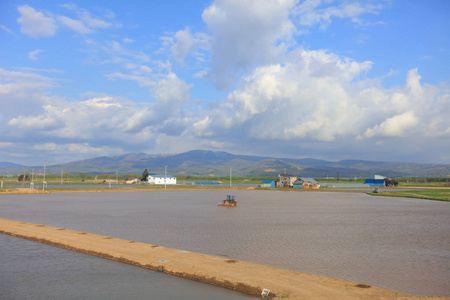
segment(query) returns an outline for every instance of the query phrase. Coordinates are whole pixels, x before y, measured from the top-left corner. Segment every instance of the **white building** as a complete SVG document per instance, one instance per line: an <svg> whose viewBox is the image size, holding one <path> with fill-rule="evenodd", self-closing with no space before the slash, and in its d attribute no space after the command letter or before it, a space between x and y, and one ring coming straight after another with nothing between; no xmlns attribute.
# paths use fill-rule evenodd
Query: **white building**
<svg viewBox="0 0 450 300"><path fill-rule="evenodd" d="M137 178L131 178L127 179L125 183L128 184L136 184L140 182L141 181Z"/></svg>
<svg viewBox="0 0 450 300"><path fill-rule="evenodd" d="M147 182L150 184L160 185L165 184L176 184L176 177L171 176L167 175L168 176L160 175L148 175L147 178Z"/></svg>

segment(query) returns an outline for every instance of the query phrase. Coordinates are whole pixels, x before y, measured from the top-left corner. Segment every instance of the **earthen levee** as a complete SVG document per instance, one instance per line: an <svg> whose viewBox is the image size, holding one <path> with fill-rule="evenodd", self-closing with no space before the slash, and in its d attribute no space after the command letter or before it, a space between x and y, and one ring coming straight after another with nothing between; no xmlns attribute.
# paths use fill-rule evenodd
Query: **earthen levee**
<svg viewBox="0 0 450 300"><path fill-rule="evenodd" d="M55 246L126 263L153 270L158 271L255 295L260 295L263 289L270 290L269 298L300 299L450 299L448 296L419 296L389 290L362 284L308 274L240 261L148 244L55 227L5 219L0 218L0 232L6 234Z"/></svg>

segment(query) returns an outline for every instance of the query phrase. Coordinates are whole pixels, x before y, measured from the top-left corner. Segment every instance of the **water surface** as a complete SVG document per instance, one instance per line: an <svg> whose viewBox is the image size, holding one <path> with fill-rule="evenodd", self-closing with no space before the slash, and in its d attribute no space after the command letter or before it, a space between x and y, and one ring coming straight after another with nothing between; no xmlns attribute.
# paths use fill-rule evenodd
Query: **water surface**
<svg viewBox="0 0 450 300"><path fill-rule="evenodd" d="M272 191L235 191L240 205L235 208L218 207L217 203L225 197L227 191L164 191L158 192L77 193L37 195L2 195L0 199L0 217L66 228L196 252L225 257L357 282L405 292L421 294L450 294L450 203L403 198L375 197L357 193L346 193L295 191L288 192Z"/></svg>
<svg viewBox="0 0 450 300"><path fill-rule="evenodd" d="M0 234L0 264L1 268L0 279L0 287L1 299L134 299L192 299L207 300L214 299L227 300L231 299L242 300L249 300L257 298L233 291L189 280L166 274L147 270L142 268L63 249L13 237Z"/></svg>

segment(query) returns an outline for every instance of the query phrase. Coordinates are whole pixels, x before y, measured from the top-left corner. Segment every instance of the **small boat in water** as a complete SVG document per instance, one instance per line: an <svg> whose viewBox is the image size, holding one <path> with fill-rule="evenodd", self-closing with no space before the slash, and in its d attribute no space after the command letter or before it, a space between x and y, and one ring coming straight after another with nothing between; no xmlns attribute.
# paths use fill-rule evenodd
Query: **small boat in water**
<svg viewBox="0 0 450 300"><path fill-rule="evenodd" d="M234 207L238 205L238 203L234 195L227 195L227 197L226 199L221 202L223 203L218 203L218 206L230 207Z"/></svg>

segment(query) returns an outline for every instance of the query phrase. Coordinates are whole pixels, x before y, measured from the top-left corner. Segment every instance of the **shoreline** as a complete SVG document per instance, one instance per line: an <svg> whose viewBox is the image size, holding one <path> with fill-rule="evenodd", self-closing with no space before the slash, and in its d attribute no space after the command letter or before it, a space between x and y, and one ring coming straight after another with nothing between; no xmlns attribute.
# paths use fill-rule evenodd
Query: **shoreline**
<svg viewBox="0 0 450 300"><path fill-rule="evenodd" d="M235 186L231 187L217 186L181 186L177 185L164 188L164 186L154 186L150 187L146 186L133 186L135 187L122 186L116 187L90 187L50 188L46 190L26 188L7 188L0 191L0 195L37 194L66 193L86 193L119 192L144 192L167 191L215 191L224 190L228 191L247 190L297 192L329 192L362 193L376 197L400 197L425 200L450 202L450 187L408 187L409 190L436 191L445 191L446 194L442 197L416 195L410 193L406 195L404 191L393 191L388 188L384 188L380 193L373 193L371 188L366 190L361 190L343 189L337 188L333 189L329 188L319 189L303 189L281 188L262 188L255 186Z"/></svg>
<svg viewBox="0 0 450 300"><path fill-rule="evenodd" d="M0 232L9 235L109 259L202 282L235 290L249 294L260 296L263 289L270 289L269 298L278 299L450 299L450 296L423 296L393 291L368 285L303 273L225 258L158 246L66 229L0 218Z"/></svg>

